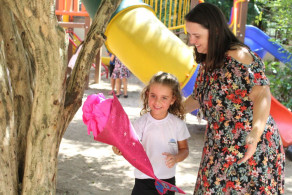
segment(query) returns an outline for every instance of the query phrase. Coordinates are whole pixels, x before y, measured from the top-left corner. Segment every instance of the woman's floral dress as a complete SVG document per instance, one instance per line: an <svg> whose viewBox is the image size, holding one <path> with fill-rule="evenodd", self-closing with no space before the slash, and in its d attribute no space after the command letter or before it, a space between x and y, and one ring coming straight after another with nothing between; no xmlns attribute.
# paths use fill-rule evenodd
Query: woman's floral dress
<svg viewBox="0 0 292 195"><path fill-rule="evenodd" d="M276 125L272 117L269 116L264 132L258 144L255 154L246 162L239 165L236 162L243 157L246 151L246 145L245 140L252 127L253 115L253 103L248 97L253 86L258 85L269 85L269 82L264 73L264 64L257 55L250 51L254 59L250 65L246 65L239 62L227 55L224 62L225 68L215 70L211 73L204 73L203 67L201 66L192 96L200 102L205 118L208 123L205 136L205 142L203 150L202 158L196 184L194 194L274 194L280 194L284 193L284 172L285 156L280 136Z"/></svg>
<svg viewBox="0 0 292 195"><path fill-rule="evenodd" d="M111 78L116 79L121 78L119 79L125 78L129 78L130 74L130 72L128 68L116 57L115 58L115 66L113 70Z"/></svg>

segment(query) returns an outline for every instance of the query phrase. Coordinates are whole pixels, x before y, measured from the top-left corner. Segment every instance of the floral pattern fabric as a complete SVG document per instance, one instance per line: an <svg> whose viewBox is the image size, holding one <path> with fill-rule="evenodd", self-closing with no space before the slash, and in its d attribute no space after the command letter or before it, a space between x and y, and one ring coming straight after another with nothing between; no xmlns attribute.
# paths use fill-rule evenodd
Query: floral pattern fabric
<svg viewBox="0 0 292 195"><path fill-rule="evenodd" d="M264 73L264 64L256 54L250 51L254 59L250 66L240 63L230 56L226 55L224 62L224 68L215 70L211 73L205 73L202 65L201 66L192 96L199 101L205 117L208 123L206 129L204 147L196 184L194 194L278 194L284 193L284 172L285 156L280 136L276 124L271 116L269 116L265 129L258 144L255 154L246 162L239 165L236 162L243 157L247 149L245 141L246 137L252 128L253 114L253 103L248 97L254 85L269 85L269 82Z"/></svg>
<svg viewBox="0 0 292 195"><path fill-rule="evenodd" d="M111 77L114 79L116 79L121 78L119 79L125 78L129 78L130 74L130 72L128 68L116 57L115 58L115 66L112 73Z"/></svg>

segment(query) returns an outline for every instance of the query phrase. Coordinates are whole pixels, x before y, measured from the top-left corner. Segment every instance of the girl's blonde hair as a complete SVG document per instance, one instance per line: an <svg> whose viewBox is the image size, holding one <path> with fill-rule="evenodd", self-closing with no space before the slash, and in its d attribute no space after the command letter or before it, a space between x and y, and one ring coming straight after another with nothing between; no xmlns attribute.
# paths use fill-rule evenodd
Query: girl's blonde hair
<svg viewBox="0 0 292 195"><path fill-rule="evenodd" d="M183 104L182 106L182 96L181 92L180 85L177 78L173 75L172 74L160 71L153 76L146 87L143 90L141 94L141 98L143 102L143 107L140 113L140 115L142 115L150 111L149 109L148 102L148 95L150 88L152 84L161 84L170 87L172 90L173 95L175 98L175 102L169 107L168 112L175 115L181 119L183 120L185 117Z"/></svg>

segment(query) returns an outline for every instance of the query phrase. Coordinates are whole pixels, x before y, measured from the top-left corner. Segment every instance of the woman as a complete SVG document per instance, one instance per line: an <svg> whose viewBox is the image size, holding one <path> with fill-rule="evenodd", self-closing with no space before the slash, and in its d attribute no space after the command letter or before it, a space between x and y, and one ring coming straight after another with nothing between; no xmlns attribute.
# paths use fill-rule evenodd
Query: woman
<svg viewBox="0 0 292 195"><path fill-rule="evenodd" d="M115 56L115 66L113 71L112 74L111 78L115 79L116 81L116 85L115 83L116 89L116 96L119 98L121 95L121 86L123 83L123 88L124 98L128 98L127 87L128 79L130 75L130 72L124 64L119 60L117 56Z"/></svg>
<svg viewBox="0 0 292 195"><path fill-rule="evenodd" d="M284 194L284 172L285 156L277 127L273 119L269 114L271 101L271 96L269 88L269 82L264 73L264 65L260 58L236 38L229 29L225 18L220 9L210 3L200 3L185 16L186 28L189 38L189 44L194 46L196 62L201 64L192 96L188 97L184 103L186 112L190 112L198 108L208 123L205 136L205 142L194 194Z"/></svg>

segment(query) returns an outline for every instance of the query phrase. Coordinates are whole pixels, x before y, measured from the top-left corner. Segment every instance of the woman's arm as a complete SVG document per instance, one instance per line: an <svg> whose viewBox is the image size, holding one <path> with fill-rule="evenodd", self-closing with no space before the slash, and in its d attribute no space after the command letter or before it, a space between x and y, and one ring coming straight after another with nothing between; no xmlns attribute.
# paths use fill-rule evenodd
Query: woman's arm
<svg viewBox="0 0 292 195"><path fill-rule="evenodd" d="M195 100L191 95L187 97L183 103L184 108L185 112L185 113L189 113L199 108L200 106L198 101L196 100Z"/></svg>
<svg viewBox="0 0 292 195"><path fill-rule="evenodd" d="M249 142L249 143L253 141L258 142L265 128L267 120L269 116L271 104L271 98L270 89L268 85L264 85L266 86L254 86L249 96L253 103L253 117L252 130L248 136L247 138L248 138L247 142Z"/></svg>
<svg viewBox="0 0 292 195"><path fill-rule="evenodd" d="M261 137L265 128L270 111L271 103L271 98L270 89L268 85L263 85L265 86L254 86L249 96L253 103L253 116L252 129L246 139L246 143L248 147L247 151L244 157L237 162L240 163L244 162L254 155L257 145L257 144Z"/></svg>

